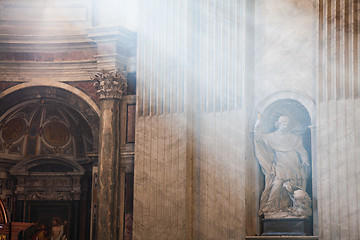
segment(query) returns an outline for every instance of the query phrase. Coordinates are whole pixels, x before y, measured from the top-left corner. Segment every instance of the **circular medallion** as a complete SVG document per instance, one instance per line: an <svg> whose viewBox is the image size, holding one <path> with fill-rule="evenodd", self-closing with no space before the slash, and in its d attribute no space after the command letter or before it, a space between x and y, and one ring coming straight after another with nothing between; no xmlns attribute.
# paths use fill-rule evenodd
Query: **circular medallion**
<svg viewBox="0 0 360 240"><path fill-rule="evenodd" d="M47 143L53 146L61 146L65 145L68 141L70 137L70 132L66 125L60 122L50 122L46 124L44 128L43 135L44 138Z"/></svg>
<svg viewBox="0 0 360 240"><path fill-rule="evenodd" d="M23 119L18 117L12 119L5 124L2 130L2 136L5 141L9 143L15 142L16 141L24 134L26 127L26 125Z"/></svg>

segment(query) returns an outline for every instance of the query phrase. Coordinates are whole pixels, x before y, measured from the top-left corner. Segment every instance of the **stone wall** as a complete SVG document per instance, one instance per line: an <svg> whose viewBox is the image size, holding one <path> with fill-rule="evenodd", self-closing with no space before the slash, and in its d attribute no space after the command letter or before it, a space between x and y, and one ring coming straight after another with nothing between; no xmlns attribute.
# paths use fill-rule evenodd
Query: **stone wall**
<svg viewBox="0 0 360 240"><path fill-rule="evenodd" d="M213 1L183 2L175 1L153 1L142 8L139 36L138 83L137 101L138 105L135 175L135 222L134 233L139 239L149 232L148 239L157 238L162 235L155 230L149 230L153 220L164 214L151 212L159 206L150 200L158 199L157 189L163 189L155 183L159 179L166 181L187 181L179 191L185 192L186 203L180 206L182 222L187 226L178 225L171 238L177 238L177 233L185 231L192 233L186 237L209 239L214 238L232 239L260 233L257 205L261 191L261 174L253 150L251 129L258 113L277 100L286 99L296 100L306 108L311 118L312 185L314 234L323 239L359 239L358 177L359 171L357 160L358 130L359 62L359 39L358 35L359 17L359 3L355 1L268 0L246 1ZM168 175L159 167L158 153L155 149L168 147L160 134L180 115L185 135L170 135L183 140L168 149L178 151L180 143L187 146L181 156L181 167L175 172L182 175ZM176 202L180 199L176 192L173 196L160 197L161 201L170 197ZM165 230L167 225L161 221L155 226ZM164 206L165 213L176 208ZM147 209L143 206L150 199ZM150 5L155 8L148 11ZM153 169L153 160L157 168Z"/></svg>
<svg viewBox="0 0 360 240"><path fill-rule="evenodd" d="M135 160L134 211L133 239L186 239L186 155L185 126L184 115L180 114L167 115L149 118L137 118Z"/></svg>
<svg viewBox="0 0 360 240"><path fill-rule="evenodd" d="M187 22L185 14L187 10L185 1L171 0L173 1L144 1L140 6L140 22L138 34L137 88L137 109L135 145L134 188L134 212L133 239L186 239L187 229L187 209L189 204L186 200L187 195L186 191L187 185L186 121L184 102L185 70L186 42L186 32Z"/></svg>
<svg viewBox="0 0 360 240"><path fill-rule="evenodd" d="M197 223L196 227L198 232L197 239L243 239L245 236L245 192L246 185L245 172L245 132L241 130L245 128L244 114L241 112L232 111L230 112L223 112L202 114L199 123L199 141L197 153L197 186L196 219Z"/></svg>
<svg viewBox="0 0 360 240"><path fill-rule="evenodd" d="M318 128L318 142L317 146L318 162L318 192L319 222L319 235L321 239L356 239L360 238L359 225L360 220L359 207L360 191L359 176L360 172L358 156L359 152L359 103L359 33L358 29L359 23L359 2L352 1L319 1L319 61Z"/></svg>
<svg viewBox="0 0 360 240"><path fill-rule="evenodd" d="M230 1L146 1L140 8L140 26L138 34L137 102L135 158L134 215L134 239L195 239L199 238L236 239L245 237L245 138L246 126L245 121L247 110L243 108L246 93L245 79L247 64L244 59L246 51L244 33L247 29L245 12L246 2Z"/></svg>
<svg viewBox="0 0 360 240"><path fill-rule="evenodd" d="M360 169L358 161L359 149L359 128L358 123L360 116L357 109L360 107L359 99L348 99L346 100L333 100L321 103L318 107L319 120L318 127L318 132L319 140L317 145L318 163L318 197L319 219L319 236L323 239L358 239L360 235L359 228L359 222L360 218L359 209L360 188L359 179Z"/></svg>
<svg viewBox="0 0 360 240"><path fill-rule="evenodd" d="M248 151L247 152L247 185L246 183L247 195L246 200L247 220L246 225L247 235L261 234L260 222L258 216L258 208L260 196L263 188L263 175L253 154L252 134L252 130L258 115L272 103L282 99L292 99L298 101L305 106L309 110L307 102L312 104L311 109L315 105L317 88L316 84L317 70L316 54L317 48L317 5L314 1L306 0L292 0L288 1L276 0L258 0L254 2L254 39L253 43L254 51L254 60L253 95L248 95L246 107L252 112L252 116L248 119L249 133L247 140ZM315 110L311 116L314 123L316 123ZM248 79L248 85L252 82ZM268 121L268 119L263 119L263 121Z"/></svg>
<svg viewBox="0 0 360 240"><path fill-rule="evenodd" d="M257 105L265 98L275 93L283 91L290 91L299 92L310 97L314 100L316 99L316 86L315 81L317 74L316 49L317 43L317 6L315 1L307 0L292 0L288 1L278 0L257 0L255 3L255 57L254 61L255 67L255 97Z"/></svg>

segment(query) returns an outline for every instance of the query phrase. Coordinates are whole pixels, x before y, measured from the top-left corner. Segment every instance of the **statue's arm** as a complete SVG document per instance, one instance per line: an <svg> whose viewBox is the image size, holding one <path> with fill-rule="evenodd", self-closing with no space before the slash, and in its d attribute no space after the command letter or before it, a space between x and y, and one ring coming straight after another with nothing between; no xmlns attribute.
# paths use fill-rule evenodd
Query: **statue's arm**
<svg viewBox="0 0 360 240"><path fill-rule="evenodd" d="M254 140L257 141L262 141L263 129L262 120L259 118L258 118L255 124L254 129Z"/></svg>
<svg viewBox="0 0 360 240"><path fill-rule="evenodd" d="M261 167L262 171L264 175L270 177L273 173L274 175L273 167L273 163L274 155L271 149L266 142L265 138L264 138L266 134L263 134L263 131L262 122L260 118L256 121L254 128L254 140L255 154Z"/></svg>
<svg viewBox="0 0 360 240"><path fill-rule="evenodd" d="M301 145L298 149L297 151L300 158L302 164L306 166L309 166L309 161L308 154L304 147Z"/></svg>

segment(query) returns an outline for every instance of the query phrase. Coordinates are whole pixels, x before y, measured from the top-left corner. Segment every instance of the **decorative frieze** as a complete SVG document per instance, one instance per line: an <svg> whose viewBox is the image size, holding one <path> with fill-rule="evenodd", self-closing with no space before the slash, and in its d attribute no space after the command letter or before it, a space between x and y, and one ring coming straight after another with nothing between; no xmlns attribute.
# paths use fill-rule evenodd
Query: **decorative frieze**
<svg viewBox="0 0 360 240"><path fill-rule="evenodd" d="M54 191L48 192L42 192L38 191L40 192L32 192L28 193L26 200L48 200L59 201L74 200L74 197L72 193L70 192L58 192Z"/></svg>

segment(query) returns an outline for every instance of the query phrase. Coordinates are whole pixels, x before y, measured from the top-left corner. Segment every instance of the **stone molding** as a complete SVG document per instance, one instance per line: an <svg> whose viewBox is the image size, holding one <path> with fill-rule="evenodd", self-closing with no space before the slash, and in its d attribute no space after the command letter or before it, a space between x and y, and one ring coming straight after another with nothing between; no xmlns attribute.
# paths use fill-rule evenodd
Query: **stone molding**
<svg viewBox="0 0 360 240"><path fill-rule="evenodd" d="M17 199L22 200L51 200L55 201L80 200L82 192L81 187L81 176L69 176L64 172L63 175L45 176L17 176L17 183L16 187L15 192Z"/></svg>
<svg viewBox="0 0 360 240"><path fill-rule="evenodd" d="M100 99L109 99L113 98L117 99L121 99L122 96L126 94L127 90L127 83L126 72L124 71L120 72L119 70L111 71L107 71L103 70L102 72L95 73L94 75L91 79L95 81L94 86L97 90L96 94L100 95Z"/></svg>

